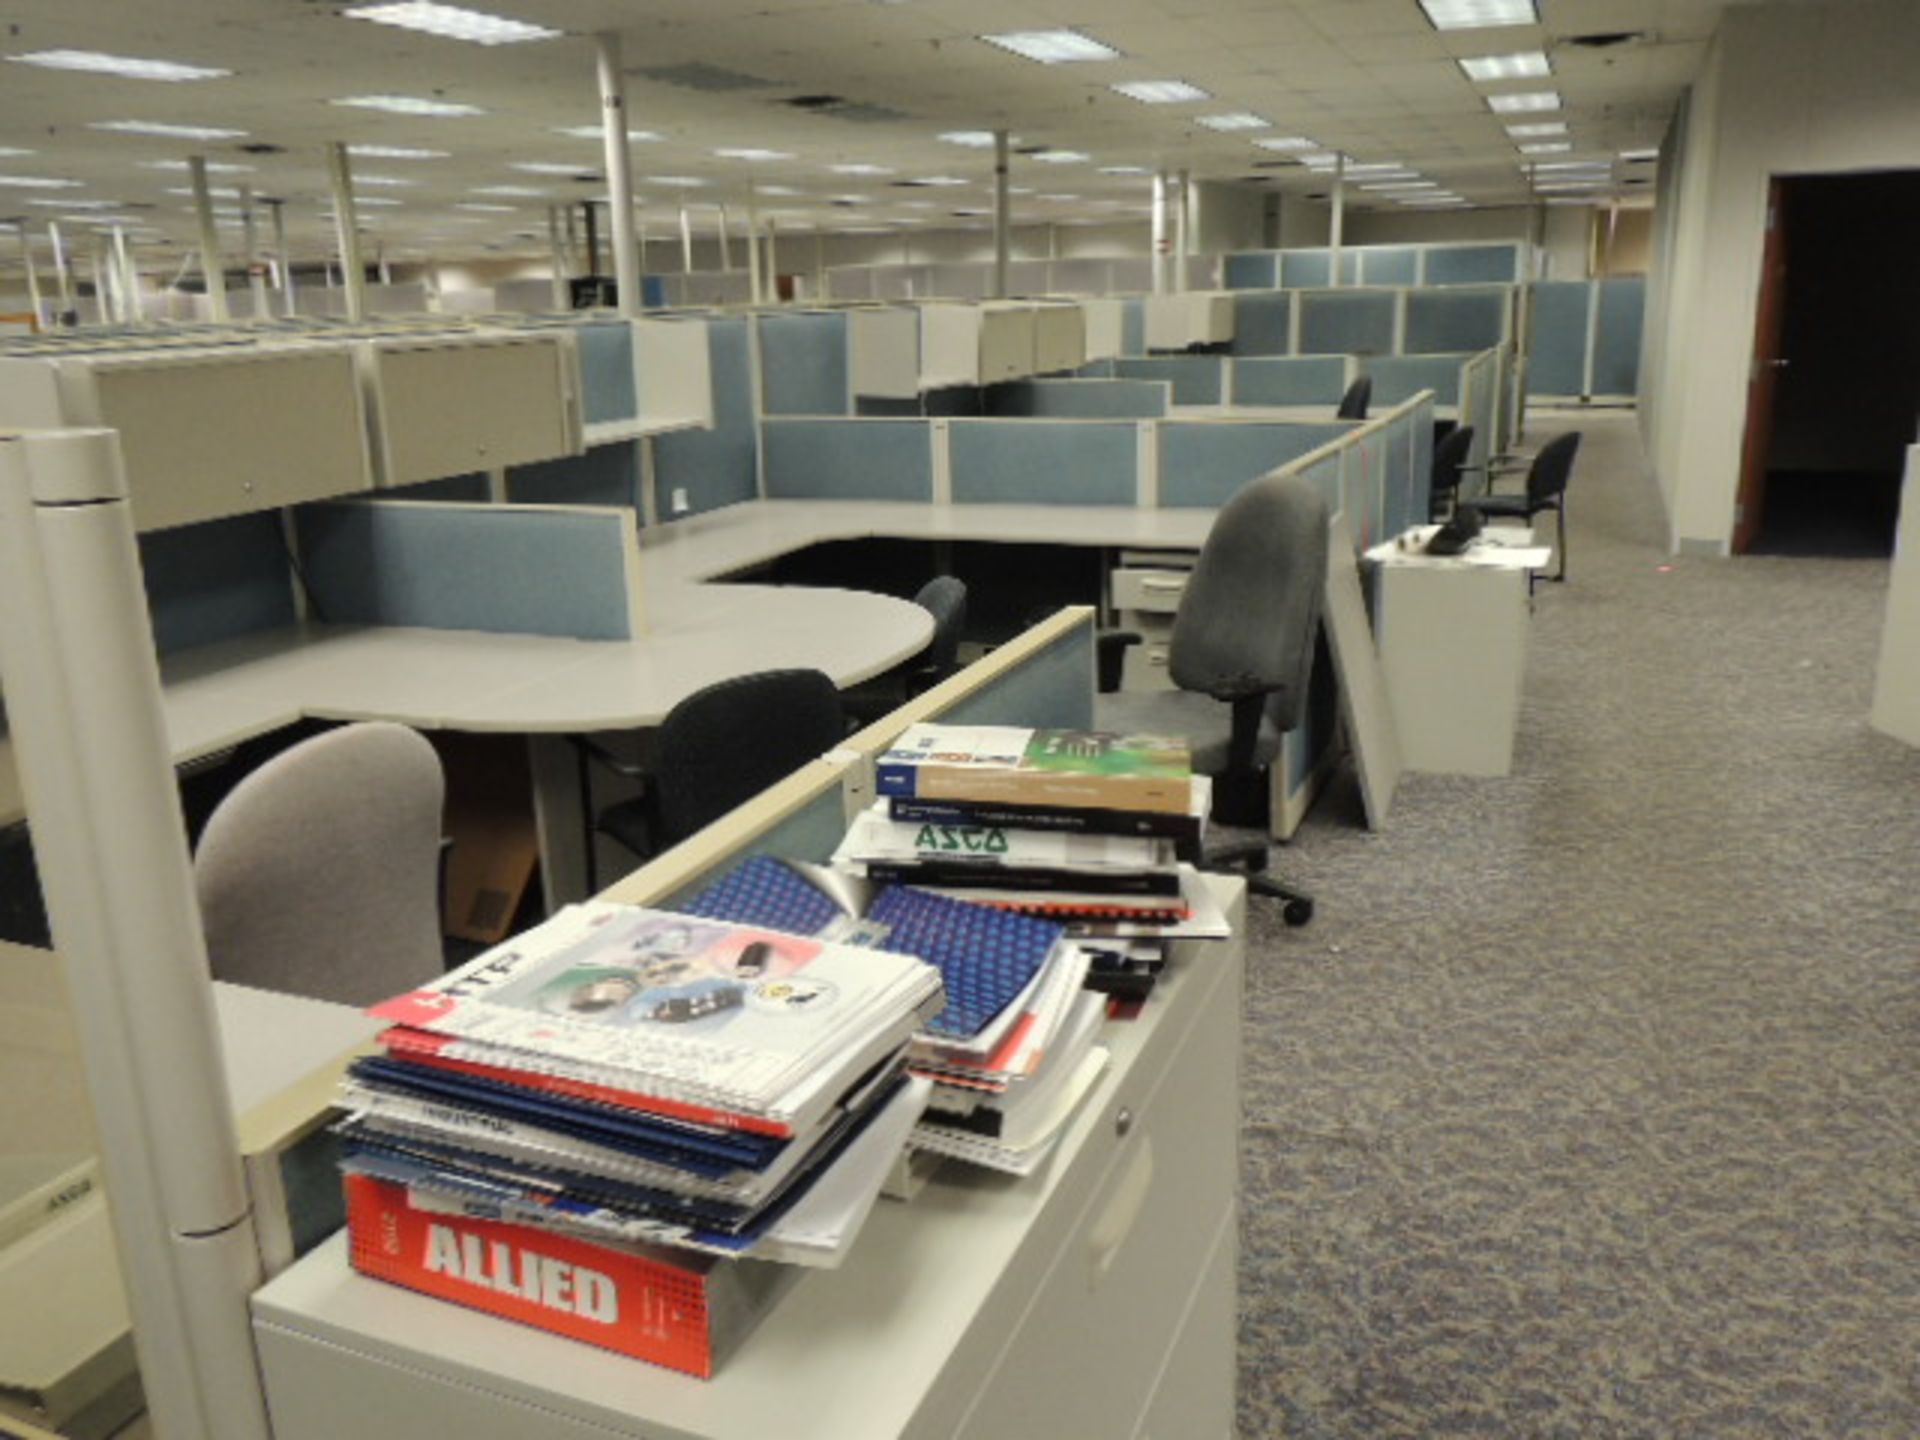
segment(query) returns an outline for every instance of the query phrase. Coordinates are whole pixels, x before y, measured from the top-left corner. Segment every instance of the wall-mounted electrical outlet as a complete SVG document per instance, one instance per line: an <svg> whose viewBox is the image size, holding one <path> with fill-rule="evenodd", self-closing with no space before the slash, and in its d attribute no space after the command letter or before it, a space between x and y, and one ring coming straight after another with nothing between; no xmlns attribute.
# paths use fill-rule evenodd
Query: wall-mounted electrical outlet
<svg viewBox="0 0 1920 1440"><path fill-rule="evenodd" d="M690 504L687 489L678 487L671 490L670 501L671 512L677 515L685 513L690 509Z"/></svg>

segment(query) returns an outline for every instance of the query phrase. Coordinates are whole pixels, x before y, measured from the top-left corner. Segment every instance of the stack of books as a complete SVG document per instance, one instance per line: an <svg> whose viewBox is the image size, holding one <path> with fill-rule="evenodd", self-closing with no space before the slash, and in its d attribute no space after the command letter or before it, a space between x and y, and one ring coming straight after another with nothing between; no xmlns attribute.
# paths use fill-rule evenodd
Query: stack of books
<svg viewBox="0 0 1920 1440"><path fill-rule="evenodd" d="M908 1047L909 1069L933 1085L927 1113L909 1136L909 1146L1020 1175L1031 1173L1053 1148L1074 1108L1103 1070L1108 1054L1095 1043L1104 1007L1102 998L1085 990L1093 959L1058 923L860 877L835 868L753 856L683 903L684 914L769 927L918 956L941 972L946 1003Z"/></svg>
<svg viewBox="0 0 1920 1440"><path fill-rule="evenodd" d="M905 1046L945 1004L938 971L921 961L764 929L598 902L575 906L431 985L373 1008L393 1025L381 1037L384 1053L355 1062L348 1079L343 1137L353 1263L364 1272L704 1375L778 1282L752 1260L827 1267L843 1257L928 1098L929 1082L905 1074Z"/></svg>

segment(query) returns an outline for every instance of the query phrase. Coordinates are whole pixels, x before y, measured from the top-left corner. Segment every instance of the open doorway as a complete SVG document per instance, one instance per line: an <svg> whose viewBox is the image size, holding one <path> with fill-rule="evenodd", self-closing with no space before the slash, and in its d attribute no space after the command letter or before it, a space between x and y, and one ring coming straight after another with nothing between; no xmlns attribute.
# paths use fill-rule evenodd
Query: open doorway
<svg viewBox="0 0 1920 1440"><path fill-rule="evenodd" d="M1920 266L1920 171L1776 178L1760 302L1736 549L1757 553L1881 556L1891 554L1906 447L1914 441L1920 405Z"/></svg>

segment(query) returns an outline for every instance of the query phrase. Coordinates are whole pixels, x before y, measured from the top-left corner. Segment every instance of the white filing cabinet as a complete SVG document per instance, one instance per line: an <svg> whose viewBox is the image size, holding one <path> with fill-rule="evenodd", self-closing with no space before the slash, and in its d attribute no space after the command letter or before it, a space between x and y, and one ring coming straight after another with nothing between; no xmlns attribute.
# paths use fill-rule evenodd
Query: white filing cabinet
<svg viewBox="0 0 1920 1440"><path fill-rule="evenodd" d="M948 1163L911 1203L881 1202L840 1270L807 1273L711 1381L701 1381L367 1279L350 1271L340 1236L293 1266L254 1296L254 1328L277 1440L412 1440L436 1432L472 1440L894 1440L1096 1437L1100 1440L1224 1440L1233 1433L1241 939L1184 945L1140 1020L1105 1027L1113 1061L1045 1168L1025 1181ZM1241 882L1216 881L1238 932L1245 918Z"/></svg>
<svg viewBox="0 0 1920 1440"><path fill-rule="evenodd" d="M1140 633L1143 643L1126 649L1122 687L1131 690L1169 690L1175 688L1168 672L1169 643L1174 619L1196 556L1189 552L1123 552L1110 578L1111 600L1121 629Z"/></svg>

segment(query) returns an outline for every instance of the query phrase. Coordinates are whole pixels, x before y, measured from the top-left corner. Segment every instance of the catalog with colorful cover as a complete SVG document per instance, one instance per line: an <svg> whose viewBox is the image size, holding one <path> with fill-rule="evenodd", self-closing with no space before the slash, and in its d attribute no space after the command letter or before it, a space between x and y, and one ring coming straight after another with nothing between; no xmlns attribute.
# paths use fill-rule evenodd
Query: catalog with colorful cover
<svg viewBox="0 0 1920 1440"><path fill-rule="evenodd" d="M979 803L1005 803L1185 814L1192 798L1190 753L1184 737L1014 727L919 724L909 727L876 760L876 787L880 796Z"/></svg>

